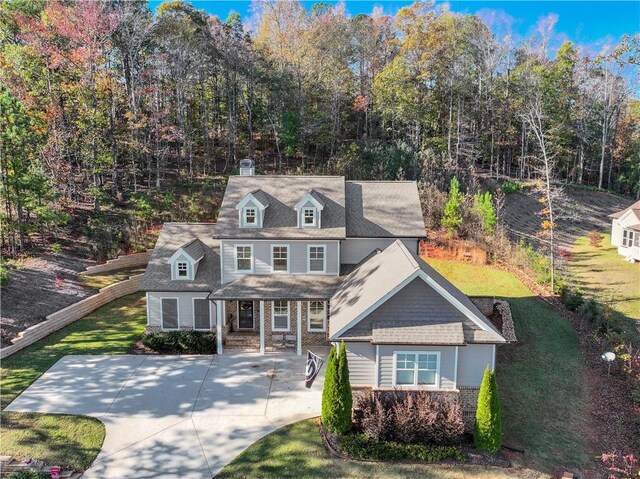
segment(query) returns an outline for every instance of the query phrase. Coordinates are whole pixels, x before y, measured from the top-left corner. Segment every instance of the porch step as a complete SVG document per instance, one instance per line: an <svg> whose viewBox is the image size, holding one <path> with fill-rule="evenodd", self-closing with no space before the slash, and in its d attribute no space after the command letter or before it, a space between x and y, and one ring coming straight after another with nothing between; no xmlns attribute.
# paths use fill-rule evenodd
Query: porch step
<svg viewBox="0 0 640 479"><path fill-rule="evenodd" d="M255 334L237 333L231 333L227 335L226 340L225 347L229 349L259 349L259 335Z"/></svg>

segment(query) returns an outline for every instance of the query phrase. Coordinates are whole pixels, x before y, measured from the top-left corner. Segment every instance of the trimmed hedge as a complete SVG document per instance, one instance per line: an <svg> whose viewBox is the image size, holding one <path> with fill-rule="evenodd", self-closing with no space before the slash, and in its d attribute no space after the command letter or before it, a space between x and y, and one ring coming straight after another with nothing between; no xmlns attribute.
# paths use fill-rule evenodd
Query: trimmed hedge
<svg viewBox="0 0 640 479"><path fill-rule="evenodd" d="M12 474L7 477L10 479L46 479L50 478L50 474L38 472L33 470L24 470Z"/></svg>
<svg viewBox="0 0 640 479"><path fill-rule="evenodd" d="M375 438L371 438L363 434L354 434L340 437L339 444L342 451L346 454L355 459L364 460L381 460L400 461L404 460L426 462L437 462L447 460L456 460L461 461L465 459L464 454L457 446L447 445L423 444L405 444L394 442L381 441Z"/></svg>
<svg viewBox="0 0 640 479"><path fill-rule="evenodd" d="M149 333L143 336L142 341L145 347L162 354L216 354L216 335L212 332L186 331L175 331L169 332Z"/></svg>

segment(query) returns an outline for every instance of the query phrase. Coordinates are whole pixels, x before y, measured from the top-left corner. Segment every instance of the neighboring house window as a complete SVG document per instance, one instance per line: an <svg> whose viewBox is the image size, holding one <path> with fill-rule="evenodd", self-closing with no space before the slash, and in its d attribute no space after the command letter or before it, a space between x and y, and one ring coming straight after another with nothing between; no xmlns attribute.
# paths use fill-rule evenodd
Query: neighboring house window
<svg viewBox="0 0 640 479"><path fill-rule="evenodd" d="M308 272L325 272L325 261L326 257L325 252L325 246L308 246Z"/></svg>
<svg viewBox="0 0 640 479"><path fill-rule="evenodd" d="M194 330L211 330L210 305L209 301L205 298L193 298L194 318Z"/></svg>
<svg viewBox="0 0 640 479"><path fill-rule="evenodd" d="M173 329L178 329L178 302L177 298L161 298L161 309L162 329L168 330Z"/></svg>
<svg viewBox="0 0 640 479"><path fill-rule="evenodd" d="M177 276L180 278L187 278L188 276L188 266L186 262L178 262L177 265Z"/></svg>
<svg viewBox="0 0 640 479"><path fill-rule="evenodd" d="M315 226L316 222L316 212L315 208L304 208L303 211L303 225L306 226Z"/></svg>
<svg viewBox="0 0 640 479"><path fill-rule="evenodd" d="M623 232L623 236L622 245L623 247L627 247L638 246L639 240L638 242L639 237L636 232L632 230L624 229Z"/></svg>
<svg viewBox="0 0 640 479"><path fill-rule="evenodd" d="M400 386L437 386L439 374L439 353L435 352L414 353L402 352L398 352L394 354L395 358L395 385Z"/></svg>
<svg viewBox="0 0 640 479"><path fill-rule="evenodd" d="M278 300L273 301L272 328L273 331L289 331L290 328L289 323L289 305L288 301Z"/></svg>
<svg viewBox="0 0 640 479"><path fill-rule="evenodd" d="M245 208L244 213L244 218L245 224L251 226L255 226L257 221L257 213L255 208Z"/></svg>
<svg viewBox="0 0 640 479"><path fill-rule="evenodd" d="M308 328L309 331L325 331L326 323L326 303L323 301L309 301Z"/></svg>
<svg viewBox="0 0 640 479"><path fill-rule="evenodd" d="M236 270L240 272L245 271L249 272L252 271L253 260L252 255L252 246L248 245L236 245Z"/></svg>
<svg viewBox="0 0 640 479"><path fill-rule="evenodd" d="M288 259L289 247L286 245L272 245L272 270L275 272L289 272L289 263Z"/></svg>

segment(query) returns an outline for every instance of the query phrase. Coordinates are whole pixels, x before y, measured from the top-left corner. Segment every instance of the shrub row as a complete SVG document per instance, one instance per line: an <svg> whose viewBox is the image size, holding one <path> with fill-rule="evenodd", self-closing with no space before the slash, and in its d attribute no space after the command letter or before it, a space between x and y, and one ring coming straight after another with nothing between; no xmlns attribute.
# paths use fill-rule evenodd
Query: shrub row
<svg viewBox="0 0 640 479"><path fill-rule="evenodd" d="M216 354L216 338L215 333L211 332L187 331L181 331L150 333L143 336L142 343L148 348L156 352L164 354Z"/></svg>
<svg viewBox="0 0 640 479"><path fill-rule="evenodd" d="M427 391L420 391L402 392L395 391L391 392L371 392L361 397L358 401L354 417L356 430L361 433L371 438L377 438L383 441L390 441L407 444L414 443L452 444L460 441L464 432L464 427L461 408L456 397L448 395L437 396Z"/></svg>
<svg viewBox="0 0 640 479"><path fill-rule="evenodd" d="M599 331L606 334L615 333L620 334L624 333L625 328L619 318L608 304L600 304L593 298L586 298L581 291L571 289L566 287L561 290L561 300L568 309L578 314L581 318L585 319L594 324Z"/></svg>
<svg viewBox="0 0 640 479"><path fill-rule="evenodd" d="M464 455L457 446L449 445L421 444L404 444L396 442L382 441L363 434L353 434L340 437L339 444L342 451L346 454L355 459L366 460L387 460L398 461L405 460L425 462L436 462L446 460L464 460Z"/></svg>

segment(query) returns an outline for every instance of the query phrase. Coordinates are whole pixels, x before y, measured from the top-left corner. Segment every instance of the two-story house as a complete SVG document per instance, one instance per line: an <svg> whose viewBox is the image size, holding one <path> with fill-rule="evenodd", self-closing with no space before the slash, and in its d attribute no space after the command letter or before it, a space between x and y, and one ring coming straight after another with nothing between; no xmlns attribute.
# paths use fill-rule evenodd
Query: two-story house
<svg viewBox="0 0 640 479"><path fill-rule="evenodd" d="M283 348L302 354L307 348L345 341L348 350L352 385L379 388L424 388L448 390L479 387L485 366L494 367L496 346L507 341L476 305L418 256L418 248L425 231L417 184L410 181L350 181L338 176L274 176L244 175L230 176L216 224L165 224L149 262L141 288L147 293L147 329L154 332L184 329L215 330L218 355L236 348L252 348L262 353Z"/></svg>

